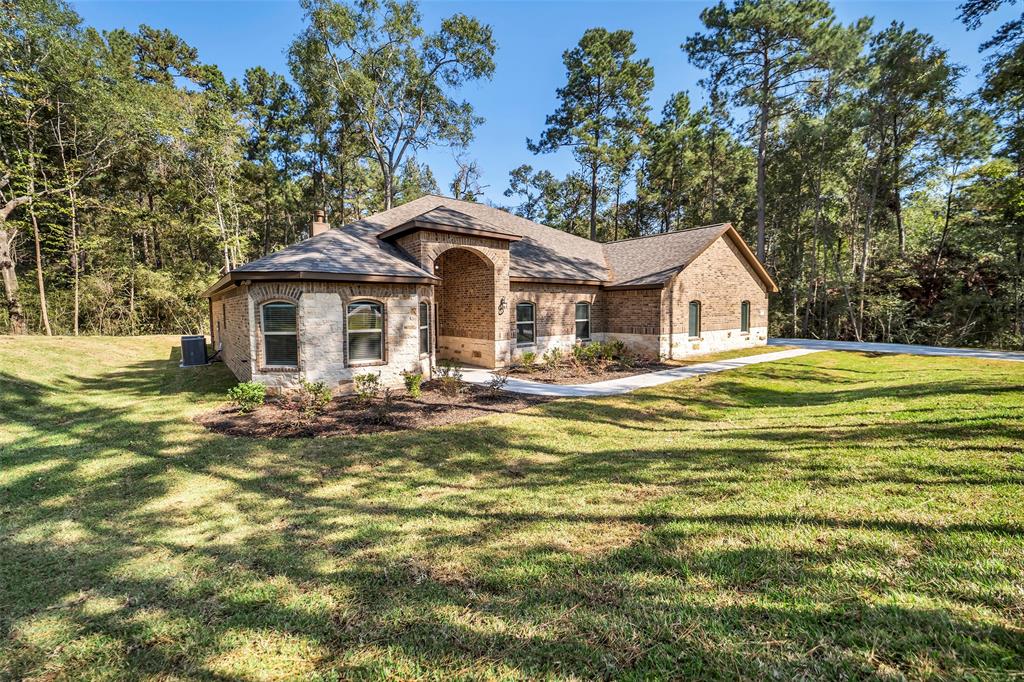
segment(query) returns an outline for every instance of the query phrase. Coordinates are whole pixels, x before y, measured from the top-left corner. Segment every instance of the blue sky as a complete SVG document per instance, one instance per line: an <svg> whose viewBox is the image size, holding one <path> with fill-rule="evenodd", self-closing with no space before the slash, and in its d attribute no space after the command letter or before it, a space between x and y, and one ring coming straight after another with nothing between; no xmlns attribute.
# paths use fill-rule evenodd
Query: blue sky
<svg viewBox="0 0 1024 682"><path fill-rule="evenodd" d="M459 1L423 1L423 19L428 28L436 27L443 18L455 12L468 13L493 26L498 51L496 57L497 69L491 81L468 85L461 93L486 118L468 152L482 168L487 198L502 204L509 170L525 162L561 175L575 166L570 154L533 156L526 148L525 139L540 136L546 115L555 108L554 90L565 81L561 53L576 43L587 27L633 30L639 55L650 59L655 69L655 88L650 102L656 113L672 92L688 89L696 102L701 96L697 83L702 73L688 64L679 44L700 29L699 12L708 2L671 2L581 1L567 2ZM88 24L100 29L125 27L134 30L140 23L172 30L198 49L202 61L217 64L229 78L241 78L246 68L257 65L287 74L286 49L304 23L298 3L281 0L244 1L196 0L80 0L72 3ZM975 89L983 60L977 46L1016 10L1010 6L989 17L980 29L969 33L957 20L957 3L942 0L834 1L838 17L848 23L862 16L874 16L876 29L896 19L935 36L938 44L949 50L952 60L967 68L963 88ZM452 150L437 147L419 157L431 165L444 192L455 170Z"/></svg>

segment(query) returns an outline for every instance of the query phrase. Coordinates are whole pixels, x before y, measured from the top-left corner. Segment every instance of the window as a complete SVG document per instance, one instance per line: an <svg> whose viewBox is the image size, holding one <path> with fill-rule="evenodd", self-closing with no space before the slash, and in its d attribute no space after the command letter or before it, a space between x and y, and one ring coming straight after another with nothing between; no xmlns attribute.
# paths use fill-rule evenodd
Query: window
<svg viewBox="0 0 1024 682"><path fill-rule="evenodd" d="M422 301L419 305L419 346L421 354L429 354L430 350L430 340L429 327L430 309L429 304Z"/></svg>
<svg viewBox="0 0 1024 682"><path fill-rule="evenodd" d="M531 345L535 343L535 308L533 303L518 303L516 306L516 346Z"/></svg>
<svg viewBox="0 0 1024 682"><path fill-rule="evenodd" d="M264 339L264 361L267 366L297 366L297 349L296 308L295 304L284 302L275 302L262 305L262 328Z"/></svg>
<svg viewBox="0 0 1024 682"><path fill-rule="evenodd" d="M383 359L383 306L377 302L362 301L349 304L347 310L347 326L348 356L349 362L356 362L379 361Z"/></svg>
<svg viewBox="0 0 1024 682"><path fill-rule="evenodd" d="M689 324L688 333L690 337L699 337L701 333L701 305L700 301L691 301L689 304Z"/></svg>
<svg viewBox="0 0 1024 682"><path fill-rule="evenodd" d="M750 305L749 301L741 301L740 322L740 332L750 332Z"/></svg>
<svg viewBox="0 0 1024 682"><path fill-rule="evenodd" d="M575 304L576 339L589 340L591 335L590 324L590 304L585 302Z"/></svg>

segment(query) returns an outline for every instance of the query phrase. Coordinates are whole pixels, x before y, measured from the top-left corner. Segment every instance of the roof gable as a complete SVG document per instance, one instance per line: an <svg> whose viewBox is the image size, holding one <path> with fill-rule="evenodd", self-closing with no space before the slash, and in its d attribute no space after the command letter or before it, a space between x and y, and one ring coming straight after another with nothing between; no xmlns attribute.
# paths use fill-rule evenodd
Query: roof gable
<svg viewBox="0 0 1024 682"><path fill-rule="evenodd" d="M612 275L608 288L646 288L666 285L672 278L700 256L719 238L729 238L736 246L740 253L764 283L768 291L777 292L777 287L767 272L730 223L719 224L607 243L603 245Z"/></svg>

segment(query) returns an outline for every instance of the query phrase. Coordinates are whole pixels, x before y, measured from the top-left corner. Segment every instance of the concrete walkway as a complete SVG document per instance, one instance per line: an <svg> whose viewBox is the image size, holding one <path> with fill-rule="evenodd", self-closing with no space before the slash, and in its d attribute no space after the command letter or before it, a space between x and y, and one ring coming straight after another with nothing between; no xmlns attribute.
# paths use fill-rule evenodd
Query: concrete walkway
<svg viewBox="0 0 1024 682"><path fill-rule="evenodd" d="M868 352L968 358L990 360L999 360L1024 362L1024 352L1017 352L982 349L950 348L916 345L804 339L773 338L768 340L768 346L794 346L807 349Z"/></svg>
<svg viewBox="0 0 1024 682"><path fill-rule="evenodd" d="M623 394L639 389L750 365L780 360L815 353L819 349L803 348L791 349L720 361L703 363L603 381L587 384L561 385L511 378L506 382L505 390L526 394L556 397L587 397ZM490 370L474 368L463 368L463 379L470 383L487 385L493 376Z"/></svg>

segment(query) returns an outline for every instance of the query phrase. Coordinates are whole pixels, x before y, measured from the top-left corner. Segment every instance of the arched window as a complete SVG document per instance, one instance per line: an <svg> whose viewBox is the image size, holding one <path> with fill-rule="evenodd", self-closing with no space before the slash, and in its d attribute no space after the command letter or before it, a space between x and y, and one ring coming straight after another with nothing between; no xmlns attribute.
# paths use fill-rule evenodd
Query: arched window
<svg viewBox="0 0 1024 682"><path fill-rule="evenodd" d="M420 302L418 310L419 320L419 349L421 354L429 354L430 350L430 308L428 302Z"/></svg>
<svg viewBox="0 0 1024 682"><path fill-rule="evenodd" d="M347 308L347 335L348 357L350 363L357 363L383 360L384 343L383 330L383 304L371 301L358 301L349 304Z"/></svg>
<svg viewBox="0 0 1024 682"><path fill-rule="evenodd" d="M266 303L262 306L262 329L264 345L264 361L266 366L297 366L297 343L296 306L288 302L279 301Z"/></svg>
<svg viewBox="0 0 1024 682"><path fill-rule="evenodd" d="M748 301L741 302L740 319L740 332L750 332L750 302Z"/></svg>
<svg viewBox="0 0 1024 682"><path fill-rule="evenodd" d="M692 301L689 303L688 328L688 333L690 337L699 337L701 333L701 305L700 301Z"/></svg>
<svg viewBox="0 0 1024 682"><path fill-rule="evenodd" d="M535 344L535 307L533 303L525 302L516 304L516 342L517 346L526 346Z"/></svg>
<svg viewBox="0 0 1024 682"><path fill-rule="evenodd" d="M589 340L591 337L590 304L586 302L579 302L575 304L575 315L576 337L579 340Z"/></svg>

